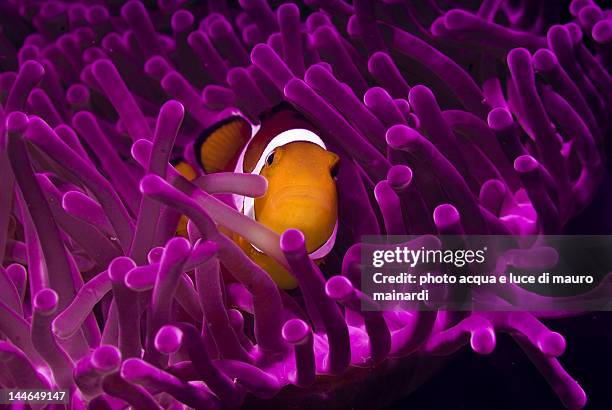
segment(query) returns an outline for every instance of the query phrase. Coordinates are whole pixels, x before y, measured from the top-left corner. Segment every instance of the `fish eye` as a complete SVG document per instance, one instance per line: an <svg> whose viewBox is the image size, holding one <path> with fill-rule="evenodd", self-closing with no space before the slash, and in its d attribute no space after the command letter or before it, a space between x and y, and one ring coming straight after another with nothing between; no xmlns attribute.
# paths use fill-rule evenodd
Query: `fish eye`
<svg viewBox="0 0 612 410"><path fill-rule="evenodd" d="M330 171L331 177L333 178L337 178L339 171L339 165L337 162L332 168Z"/></svg>
<svg viewBox="0 0 612 410"><path fill-rule="evenodd" d="M266 164L271 166L274 160L274 156L275 152L273 151L267 156L266 160Z"/></svg>

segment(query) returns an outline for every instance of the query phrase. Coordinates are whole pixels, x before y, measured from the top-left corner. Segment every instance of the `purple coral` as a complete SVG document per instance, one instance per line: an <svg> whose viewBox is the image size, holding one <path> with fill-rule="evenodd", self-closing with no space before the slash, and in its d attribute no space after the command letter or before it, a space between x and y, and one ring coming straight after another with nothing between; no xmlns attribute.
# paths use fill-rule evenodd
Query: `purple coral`
<svg viewBox="0 0 612 410"><path fill-rule="evenodd" d="M566 340L539 320L554 313L499 312L459 314L443 311L377 312L360 309L373 302L359 290L361 236L371 234L464 234L520 235L561 232L566 223L590 204L603 177L612 93L612 14L589 0L571 1L571 22L553 21L546 2L485 0L476 8L446 8L446 2L307 0L305 6L289 3L271 6L264 0L208 1L206 5L179 1L79 2L13 0L0 4L0 135L0 337L0 385L4 388L70 389L72 408L235 408L245 404L307 405L332 398L322 395L371 372L381 378L416 355L427 364L469 345L479 355L493 352L498 332L510 333L569 409L584 407L586 393L559 363ZM285 100L320 129L325 142L342 158L338 177L339 227L336 248L322 267L309 259L301 232L289 229L280 236L224 204L221 194L263 195L267 181L256 175L214 174L187 181L169 163L179 157L194 163L189 147L200 132L237 109L255 122L258 115ZM298 291L284 292L219 227L239 233L291 272L299 284ZM181 214L190 218L189 239L173 237ZM528 292L518 288L505 295L509 303Z"/></svg>

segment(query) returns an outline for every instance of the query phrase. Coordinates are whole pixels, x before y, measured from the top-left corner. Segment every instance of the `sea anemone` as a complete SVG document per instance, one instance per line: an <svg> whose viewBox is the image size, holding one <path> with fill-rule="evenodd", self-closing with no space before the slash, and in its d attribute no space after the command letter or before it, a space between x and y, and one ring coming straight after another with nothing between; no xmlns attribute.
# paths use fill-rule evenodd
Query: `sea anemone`
<svg viewBox="0 0 612 410"><path fill-rule="evenodd" d="M571 312L452 312L441 310L392 312L361 309L372 300L360 290L360 252L364 235L478 234L505 235L557 234L592 202L604 175L612 102L612 14L589 0L573 0L562 18L549 2L485 0L481 3L436 1L310 0L298 4L259 0L191 2L183 0L133 1L55 1L11 0L0 3L0 255L0 386L9 389L64 389L70 393L68 408L203 409L248 407L287 408L382 406L417 387L450 355L467 345L481 355L493 352L498 332L510 333L568 409L582 408L588 398L560 363L566 340L540 320L575 314ZM208 174L188 181L171 165L178 157L195 165L190 147L200 132L236 111L254 123L260 114L284 101L313 123L341 159L338 176L338 238L324 264L314 263L307 254L303 233L292 228L278 235L224 203L223 194L261 196L267 186L262 176L236 173ZM288 269L299 285L296 290L282 290L226 233L236 231ZM360 399L355 390L393 379L384 400ZM189 219L188 238L175 235L182 214ZM518 287L505 296L512 305L514 296L540 298ZM608 278L596 289L610 296Z"/></svg>

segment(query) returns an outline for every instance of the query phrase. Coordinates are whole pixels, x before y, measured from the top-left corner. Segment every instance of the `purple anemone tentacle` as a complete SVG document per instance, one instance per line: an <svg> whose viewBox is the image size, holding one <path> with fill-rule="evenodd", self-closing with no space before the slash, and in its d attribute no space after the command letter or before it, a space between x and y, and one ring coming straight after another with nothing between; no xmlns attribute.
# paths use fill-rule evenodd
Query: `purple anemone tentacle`
<svg viewBox="0 0 612 410"><path fill-rule="evenodd" d="M246 285L253 294L255 305L255 311L258 318L255 324L255 335L261 349L273 351L279 349L283 349L280 332L282 325L277 314L282 308L278 290L268 275L244 255L237 245L224 235L219 233L213 223L203 209L192 199L179 192L152 176L148 176L141 183L141 189L145 194L158 199L180 210L192 220L206 239L218 241L219 247L219 256L222 263L231 270L234 277Z"/></svg>
<svg viewBox="0 0 612 410"><path fill-rule="evenodd" d="M136 294L125 286L125 277L128 271L132 269L136 266L133 260L127 257L117 257L108 266L108 275L112 283L113 298L118 310L119 342L119 347L123 357L141 357L140 328L140 318L138 314L138 298Z"/></svg>
<svg viewBox="0 0 612 410"><path fill-rule="evenodd" d="M210 333L215 342L221 358L233 359L248 362L251 360L248 353L240 343L238 338L231 326L229 316L223 300L223 285L220 273L220 267L218 259L214 258L196 268L196 283L205 320L208 325L207 329Z"/></svg>
<svg viewBox="0 0 612 410"><path fill-rule="evenodd" d="M183 119L184 114L184 110L181 104L174 101L169 101L161 108L153 138L153 143L147 167L147 172L165 177L166 173L166 165L169 159L170 152ZM156 226L155 222L158 218L161 208L158 202L143 197L141 198L134 237L130 246L130 255L136 262L140 263L144 262L145 256L145 252L153 245L158 245L153 242L155 234Z"/></svg>
<svg viewBox="0 0 612 410"><path fill-rule="evenodd" d="M301 387L307 387L311 385L315 382L315 358L313 344L313 337L312 332L308 326L303 320L297 319L291 319L284 324L283 329L283 337L287 343L291 343L294 347L295 361L295 374L292 382Z"/></svg>
<svg viewBox="0 0 612 410"><path fill-rule="evenodd" d="M0 345L0 360L9 372L17 388L24 389L49 389L49 384L42 375L37 372L31 361L31 356L27 355L13 344L1 340Z"/></svg>
<svg viewBox="0 0 612 410"><path fill-rule="evenodd" d="M327 281L326 286L326 294L331 298L339 301L347 307L357 311L366 310L359 313L364 317L365 329L368 335L370 343L369 349L370 359L376 363L382 361L389 354L391 347L391 334L385 321L383 313L369 309L376 308L375 303L367 296L360 291L354 288L349 279L344 276L334 276Z"/></svg>
<svg viewBox="0 0 612 410"><path fill-rule="evenodd" d="M104 135L95 118L91 113L85 112L79 112L73 116L72 124L76 130L94 152L96 156L101 163L104 170L109 177L114 186L116 186L124 202L128 204L130 210L133 214L136 210L139 197L134 188L137 184L136 176L132 174L126 164L122 162Z"/></svg>
<svg viewBox="0 0 612 410"><path fill-rule="evenodd" d="M178 323L161 329L167 331L171 328L176 329L174 333L179 333L177 336L179 342L186 350L195 370L199 376L206 384L219 398L222 405L230 407L239 407L244 398L244 392L222 371L213 363L208 353L201 334L193 325L185 323Z"/></svg>
<svg viewBox="0 0 612 410"><path fill-rule="evenodd" d="M404 124L405 120L402 113L392 100L386 89L379 87L372 87L366 91L363 98L365 106L369 108L379 119L387 127L400 124Z"/></svg>
<svg viewBox="0 0 612 410"><path fill-rule="evenodd" d="M279 26L283 41L283 55L285 60L293 73L297 77L302 77L304 73L304 67L303 44L300 17L300 12L297 6L291 3L288 3L280 6L277 10L277 17Z"/></svg>
<svg viewBox="0 0 612 410"><path fill-rule="evenodd" d="M72 173L81 175L83 181L94 194L105 210L105 214L117 233L118 239L124 249L128 247L133 235L132 231L133 223L128 211L116 192L109 183L92 165L76 155L40 118L30 118L26 138L56 158L61 158L63 168Z"/></svg>
<svg viewBox="0 0 612 410"><path fill-rule="evenodd" d="M426 139L416 131L406 126L394 126L387 131L387 140L390 146L410 152L416 161L425 161L433 165L433 171L438 175L440 179L447 181L445 185L448 189L448 195L451 196L452 200L465 214L468 232L482 232L482 227L485 226L482 222L482 216L478 208L474 197L463 178L459 174L457 169Z"/></svg>
<svg viewBox="0 0 612 410"><path fill-rule="evenodd" d="M57 313L58 301L58 296L56 292L50 289L43 289L35 295L32 320L31 325L31 334L33 346L52 369L55 381L61 388L67 389L73 386L74 382L72 378L73 363L70 358L58 343L54 335L51 330L51 323Z"/></svg>
<svg viewBox="0 0 612 410"><path fill-rule="evenodd" d="M58 292L60 308L64 307L70 302L75 292L71 278L67 277L71 270L59 231L40 186L36 180L26 148L24 134L36 133L35 129L37 121L43 121L35 119L27 119L24 113L13 112L6 121L9 131L8 151L16 181L25 200L28 205L28 212L31 217L36 229L43 253L51 287Z"/></svg>
<svg viewBox="0 0 612 410"><path fill-rule="evenodd" d="M327 298L324 292L324 282L323 275L310 259L306 253L304 236L299 230L287 230L281 237L281 246L291 267L291 271L297 279L304 294L304 298L310 298L319 302L315 306L321 316L329 347L328 357L324 361L324 369L331 374L341 373L348 366L350 359L349 339L348 330L338 307L335 302Z"/></svg>
<svg viewBox="0 0 612 410"><path fill-rule="evenodd" d="M121 367L120 374L122 378L131 383L143 385L143 387L167 392L178 400L192 407L205 410L220 409L218 400L209 389L203 386L196 386L181 381L167 372L157 368L142 360L136 358L132 358L124 361Z"/></svg>
<svg viewBox="0 0 612 410"><path fill-rule="evenodd" d="M373 236L389 240L379 251L405 246L415 250L476 247L478 234L496 240L512 239L513 245L496 244L483 266L498 280L510 271L550 270L566 256L543 244L553 235L607 233L611 220L606 212L612 81L612 11L593 0L573 0L565 3L525 0L468 2L389 0L226 1L136 0L125 1L0 1L0 371L2 388L69 389L70 403L54 406L70 409L109 409L332 408L389 406L416 388L461 350L506 358L506 341L514 339L568 409L584 408L588 390L592 407L603 407L597 366L584 390L562 365L565 360L581 380L585 369L574 361L596 360L609 332L606 313L589 313L591 303L608 300L612 292L612 272L568 296L545 296L515 283L481 288L457 311L437 302L439 297L460 296L455 287L428 283L429 301L385 303L367 289ZM326 244L309 255L304 244L311 231L282 226L282 218L311 200L321 204L336 225ZM265 172L238 173L285 130L301 140L302 128L321 138L325 149L304 157L300 143L262 159ZM414 271L434 281L456 276L452 266L425 264ZM308 195L292 198L283 188L317 173ZM251 123L250 143L239 148L235 125L234 115ZM207 173L202 164L220 153L231 158L221 172ZM268 222L258 210L287 201L291 206L278 208L281 225ZM286 270L296 288L286 289L274 281L270 266ZM577 356L574 342L589 337L593 345L587 356ZM395 296L416 291L418 284L392 284ZM322 231L307 207L302 221ZM448 407L449 395L438 395L432 405ZM287 173L284 166L296 157L299 167ZM331 194L329 204L316 193ZM21 403L14 408L40 407ZM601 263L597 254L588 263Z"/></svg>
<svg viewBox="0 0 612 410"><path fill-rule="evenodd" d="M134 141L140 138L152 140L152 134L141 110L137 105L132 95L127 88L113 64L107 60L100 60L92 64L93 74L98 84L102 88L123 121L128 130L129 135ZM137 1L132 3L140 4Z"/></svg>
<svg viewBox="0 0 612 410"><path fill-rule="evenodd" d="M162 363L152 350L154 338L159 328L170 321L171 315L172 302L178 286L178 280L181 274L185 262L191 250L189 242L183 238L173 238L167 243L161 260L159 266L159 271L155 283L151 300L151 308L147 318L148 325L147 334L147 352L149 361Z"/></svg>
<svg viewBox="0 0 612 410"><path fill-rule="evenodd" d="M307 71L304 77L306 83L322 95L346 118L368 139L370 143L382 151L385 146L384 135L385 131L382 124L371 114L355 95L352 91L347 90L341 83L336 80L333 74L318 65L313 65Z"/></svg>

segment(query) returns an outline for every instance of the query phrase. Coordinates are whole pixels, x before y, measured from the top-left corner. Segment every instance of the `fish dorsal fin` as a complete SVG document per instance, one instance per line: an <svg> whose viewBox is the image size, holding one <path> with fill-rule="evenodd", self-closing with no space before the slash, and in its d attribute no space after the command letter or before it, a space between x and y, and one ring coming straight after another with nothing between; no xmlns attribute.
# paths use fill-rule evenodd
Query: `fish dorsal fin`
<svg viewBox="0 0 612 410"><path fill-rule="evenodd" d="M199 164L207 174L226 171L233 171L239 156L251 137L251 125L247 120L240 116L231 116L215 124L202 132L194 144L194 148L195 156Z"/></svg>

